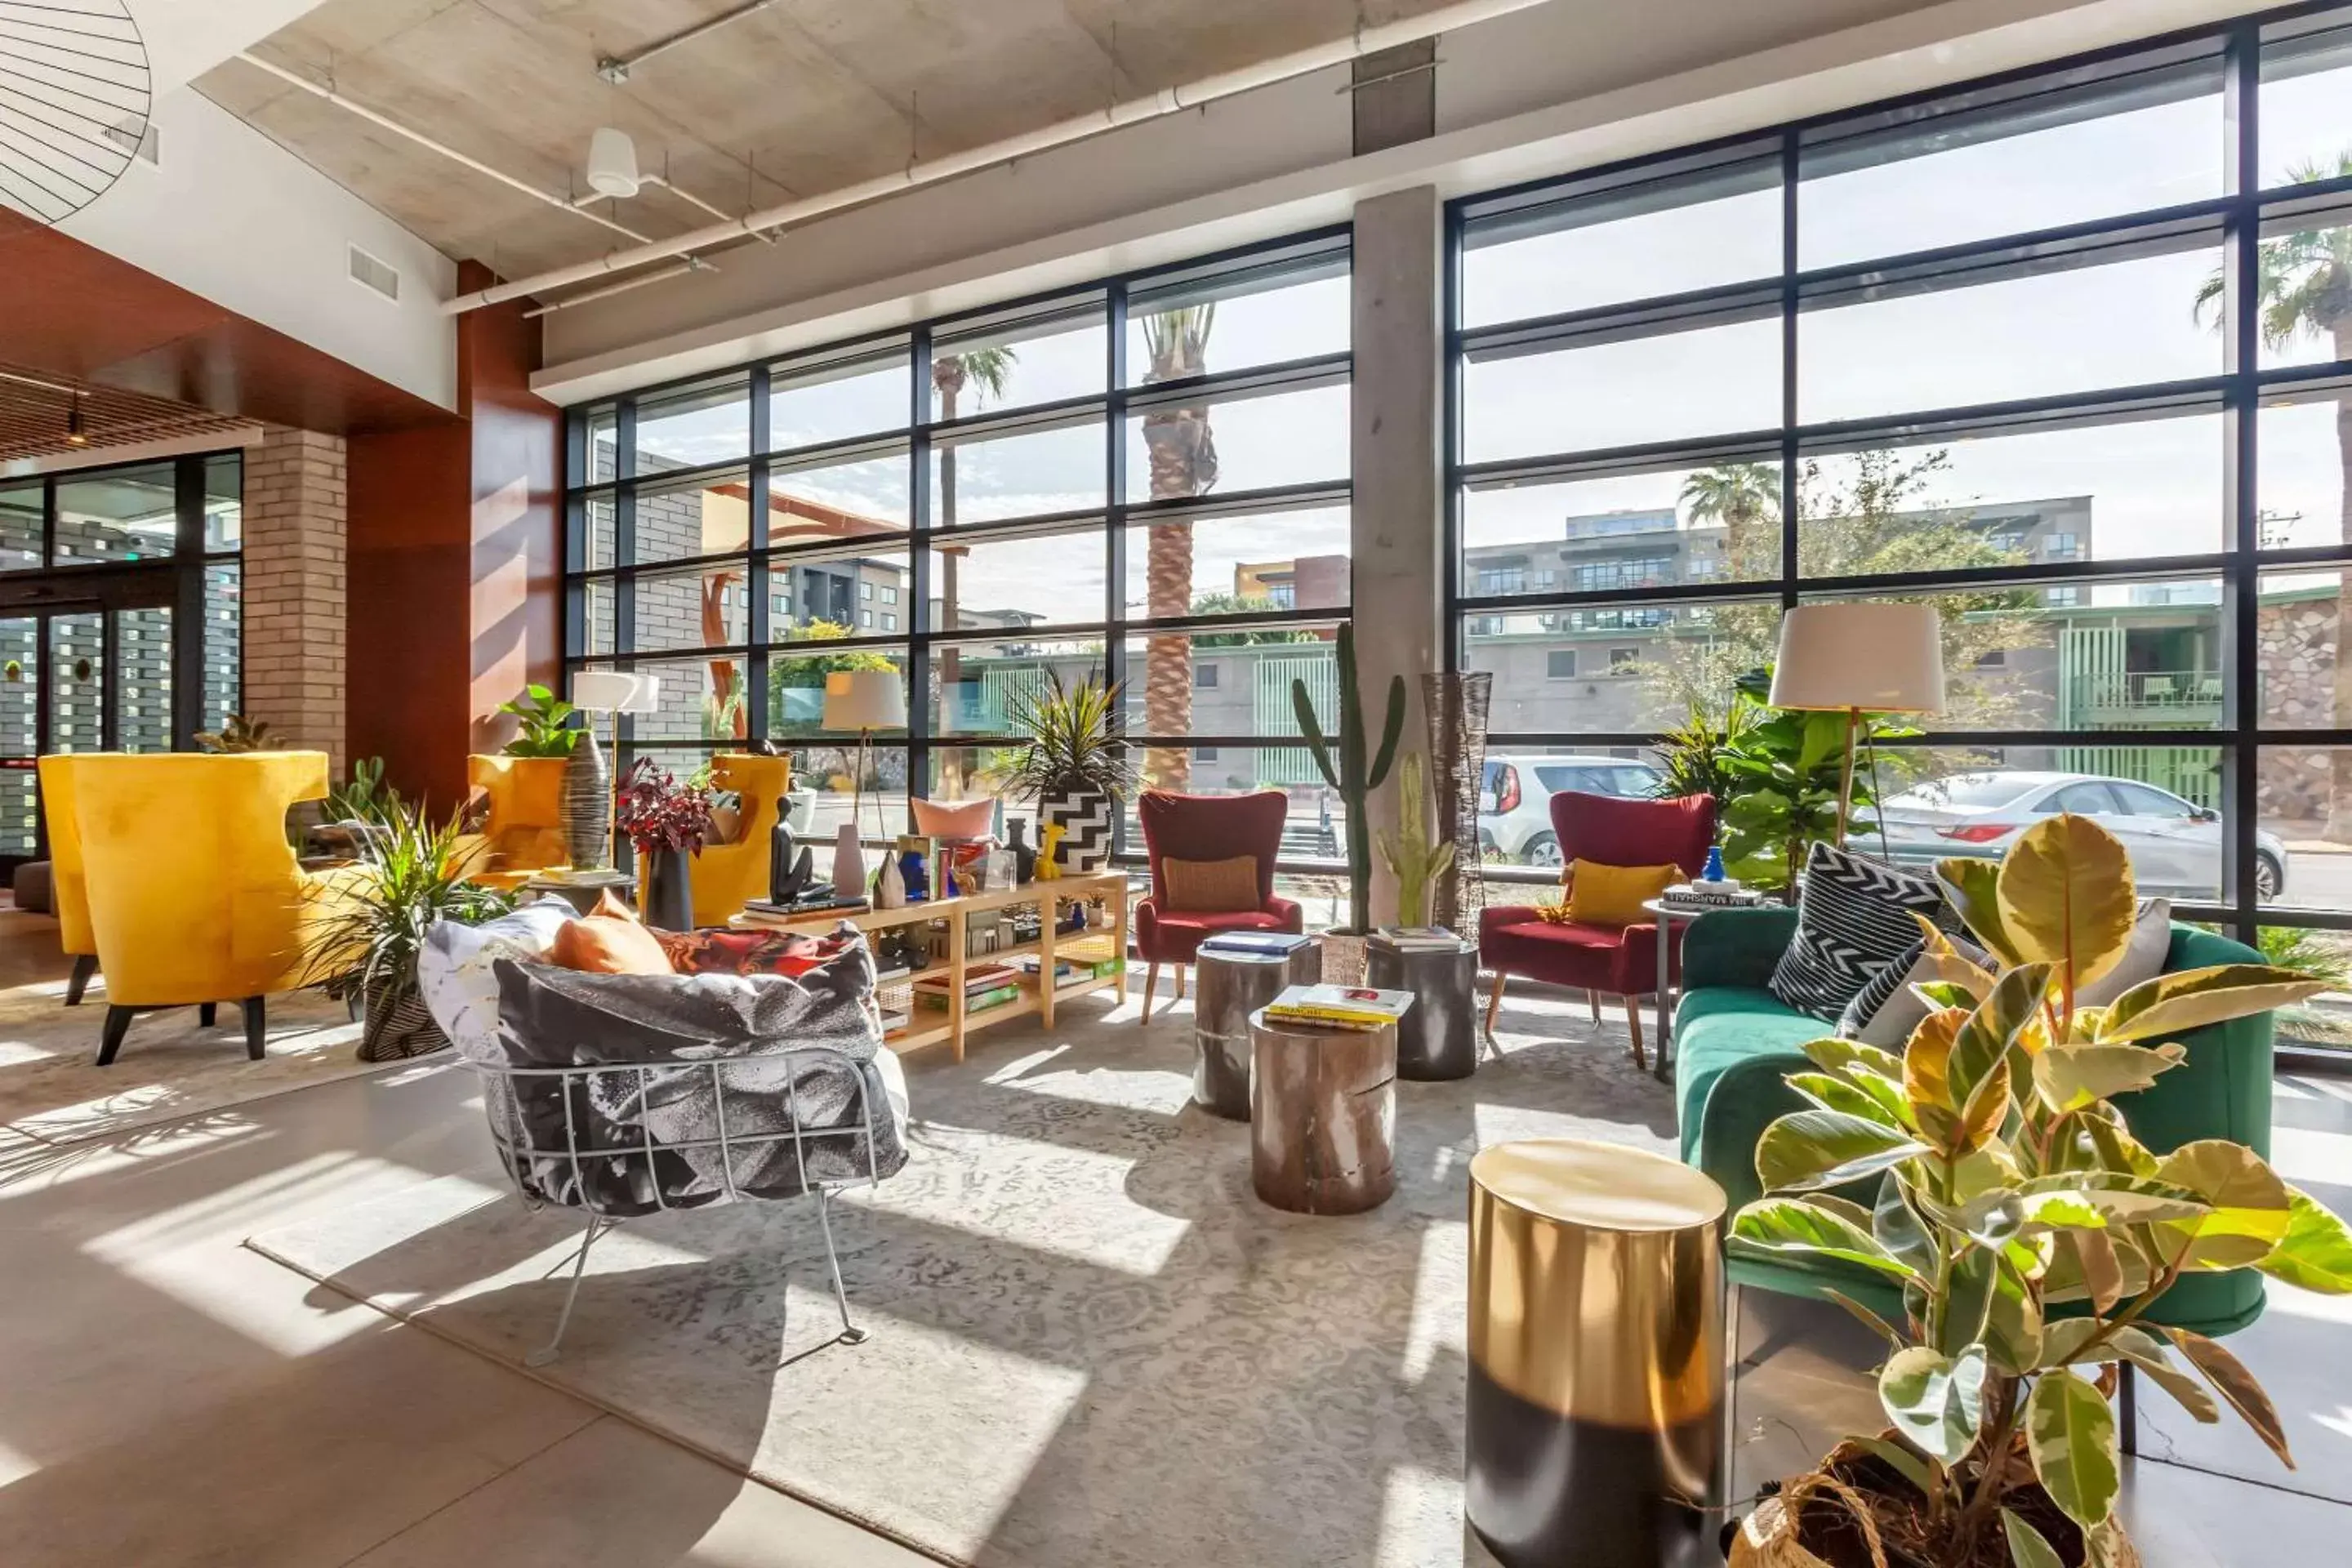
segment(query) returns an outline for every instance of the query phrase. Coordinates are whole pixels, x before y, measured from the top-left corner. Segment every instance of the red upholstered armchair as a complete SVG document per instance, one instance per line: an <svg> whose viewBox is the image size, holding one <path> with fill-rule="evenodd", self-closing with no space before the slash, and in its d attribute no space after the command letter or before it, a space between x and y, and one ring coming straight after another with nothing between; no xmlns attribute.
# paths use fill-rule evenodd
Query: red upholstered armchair
<svg viewBox="0 0 2352 1568"><path fill-rule="evenodd" d="M1658 928L1652 922L1620 928L1545 922L1525 907L1487 907L1481 913L1480 956L1494 976L1486 1025L1491 1034L1508 974L1584 989L1591 995L1596 1020L1601 994L1623 997L1636 1064L1645 1060L1636 999L1656 984ZM1552 824L1564 863L1579 858L1615 866L1675 865L1693 877L1703 869L1716 828L1716 803L1706 796L1673 800L1636 800L1563 791L1549 799ZM1678 973L1678 951L1669 960Z"/></svg>
<svg viewBox="0 0 2352 1568"><path fill-rule="evenodd" d="M1150 790L1139 799L1139 817L1151 873L1152 892L1138 903L1132 918L1138 950L1149 966L1142 994L1142 1020L1149 1019L1158 972L1162 963L1176 965L1176 996L1184 994L1184 966L1193 963L1198 945L1213 935L1234 931L1298 932L1304 928L1301 906L1273 894L1274 871L1288 808L1288 796L1277 790L1236 796L1209 796ZM1217 863L1245 856L1255 859L1255 887L1238 887L1226 907L1179 909L1187 900L1172 896L1166 861Z"/></svg>

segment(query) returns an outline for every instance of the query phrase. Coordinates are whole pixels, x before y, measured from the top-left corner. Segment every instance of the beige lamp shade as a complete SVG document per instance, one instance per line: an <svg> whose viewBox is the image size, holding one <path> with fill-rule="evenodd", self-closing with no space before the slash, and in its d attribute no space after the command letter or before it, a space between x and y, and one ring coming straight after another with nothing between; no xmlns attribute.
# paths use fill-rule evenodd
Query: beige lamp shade
<svg viewBox="0 0 2352 1568"><path fill-rule="evenodd" d="M660 684L656 676L620 671L582 670L572 675L571 701L583 710L603 713L643 713L656 710Z"/></svg>
<svg viewBox="0 0 2352 1568"><path fill-rule="evenodd" d="M826 731L858 731L898 729L908 722L903 677L895 669L876 670L839 670L827 673L822 722Z"/></svg>
<svg viewBox="0 0 2352 1568"><path fill-rule="evenodd" d="M1932 605L1899 603L1829 603L1795 605L1784 614L1769 702L1783 709L1916 713L1940 711L1945 700L1939 616Z"/></svg>

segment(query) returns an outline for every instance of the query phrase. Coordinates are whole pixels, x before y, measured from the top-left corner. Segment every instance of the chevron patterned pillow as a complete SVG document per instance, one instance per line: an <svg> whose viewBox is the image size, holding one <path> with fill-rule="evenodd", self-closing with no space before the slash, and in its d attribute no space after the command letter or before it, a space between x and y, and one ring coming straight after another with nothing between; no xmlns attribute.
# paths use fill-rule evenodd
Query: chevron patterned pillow
<svg viewBox="0 0 2352 1568"><path fill-rule="evenodd" d="M1825 1021L1835 1022L1850 1002L1887 966L1908 956L1922 940L1913 912L1935 919L1944 903L1939 889L1929 880L1821 841L1811 846L1800 900L1797 933L1768 980L1768 989L1786 1005Z"/></svg>

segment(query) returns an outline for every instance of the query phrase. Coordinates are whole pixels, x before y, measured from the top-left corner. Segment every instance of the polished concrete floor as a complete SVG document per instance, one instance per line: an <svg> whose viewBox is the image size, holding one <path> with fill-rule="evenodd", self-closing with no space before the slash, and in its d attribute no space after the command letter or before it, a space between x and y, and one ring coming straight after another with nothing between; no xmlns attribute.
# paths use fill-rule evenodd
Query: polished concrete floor
<svg viewBox="0 0 2352 1568"><path fill-rule="evenodd" d="M0 1142L0 1560L11 1567L423 1568L494 1563L508 1568L866 1568L927 1562L506 1368L328 1292L238 1245L245 1237L447 1172L494 1178L471 1081L435 1065L328 1085L107 1142L62 1148ZM2132 1479L2135 1522L2149 1568L2241 1568L2340 1560L2352 1505L2276 1488L2352 1493L2352 1314L2306 1297L2284 1305L2239 1344L2277 1394L2305 1468L2291 1477L2228 1446L2178 1439L2183 1456L2264 1477L2267 1487L2172 1466L2141 1465ZM1741 1415L1757 1439L1742 1455L1748 1479L1793 1470L1845 1420L1872 1418L1867 1387L1848 1369L1869 1359L1841 1317L1751 1300ZM2352 1081L2306 1079L2283 1088L2280 1160L2336 1205L2352 1200Z"/></svg>

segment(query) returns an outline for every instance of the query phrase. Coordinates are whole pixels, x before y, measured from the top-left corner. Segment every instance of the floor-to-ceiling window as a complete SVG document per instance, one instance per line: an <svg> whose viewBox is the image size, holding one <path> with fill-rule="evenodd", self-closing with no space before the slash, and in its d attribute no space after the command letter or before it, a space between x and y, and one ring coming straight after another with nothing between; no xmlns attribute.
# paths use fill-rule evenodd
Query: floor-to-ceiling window
<svg viewBox="0 0 2352 1568"><path fill-rule="evenodd" d="M1330 637L1349 606L1349 252L1345 234L1326 234L1120 279L578 407L570 412L567 668L621 666L660 677L659 710L624 721L624 751L689 771L712 752L763 741L791 752L805 822L822 834L849 817L858 739L824 727L824 676L839 669L895 669L907 684L908 726L877 737L866 784L867 833L903 830L908 790L953 800L996 794L1023 708L1046 688L1097 674L1119 684L1131 753L1149 783L1204 793L1283 788L1293 797L1286 855L1304 861L1337 853L1339 822L1299 737L1291 689L1302 681L1327 716L1336 686Z"/></svg>
<svg viewBox="0 0 2352 1568"><path fill-rule="evenodd" d="M1905 828L1888 847L1899 858L1994 850L2022 824L2053 809L2095 814L2126 839L2143 888L2284 952L2343 966L2352 933L2352 668L2338 653L2352 584L2352 7L2263 17L1462 203L1453 207L1453 657L1496 676L1489 823L1496 858L1535 867L1555 858L1541 802L1596 769L1643 789L1658 737L1699 707L1719 712L1734 676L1769 662L1783 607L1813 599L1902 598L1937 606L1951 698L1913 742L1883 753ZM2352 1039L2339 1020L2298 1016L2289 1032Z"/></svg>
<svg viewBox="0 0 2352 1568"><path fill-rule="evenodd" d="M46 852L36 780L36 759L51 752L163 751L189 745L197 731L218 727L237 704L241 658L242 457L229 452L0 480L0 869Z"/></svg>

